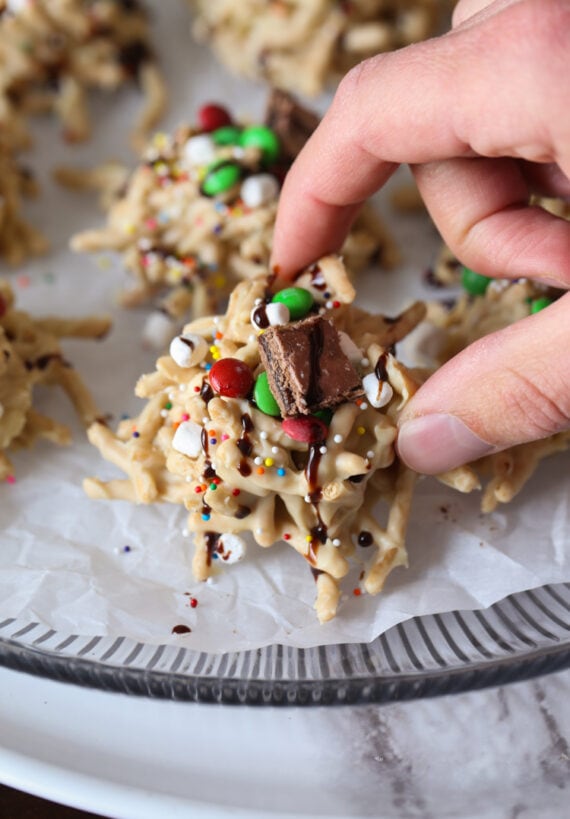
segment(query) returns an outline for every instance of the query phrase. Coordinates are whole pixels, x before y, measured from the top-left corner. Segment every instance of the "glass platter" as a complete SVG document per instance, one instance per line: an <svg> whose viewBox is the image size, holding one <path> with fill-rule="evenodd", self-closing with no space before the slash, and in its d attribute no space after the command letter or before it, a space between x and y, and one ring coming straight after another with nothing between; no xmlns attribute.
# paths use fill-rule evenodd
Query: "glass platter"
<svg viewBox="0 0 570 819"><path fill-rule="evenodd" d="M275 646L249 651L216 655L166 645L152 646L124 638L79 637L11 619L0 622L0 664L26 672L76 684L134 695L213 703L273 705L322 705L391 702L445 694L513 682L570 667L570 584L556 584L513 595L483 611L454 612L416 618L394 627L369 644L334 645L303 649Z"/></svg>

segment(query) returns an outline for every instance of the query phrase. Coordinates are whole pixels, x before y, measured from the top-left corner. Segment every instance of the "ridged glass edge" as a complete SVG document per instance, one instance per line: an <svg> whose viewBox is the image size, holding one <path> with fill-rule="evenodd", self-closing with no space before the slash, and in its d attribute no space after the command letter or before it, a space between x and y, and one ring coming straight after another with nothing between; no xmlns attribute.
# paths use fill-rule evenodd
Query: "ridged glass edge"
<svg viewBox="0 0 570 819"><path fill-rule="evenodd" d="M219 680L198 676L190 678L181 674L139 670L102 664L84 659L72 659L7 641L0 641L0 666L54 680L117 693L161 699L212 704L290 706L330 706L334 705L383 704L463 692L516 682L570 668L570 645L547 647L517 659L508 658L465 668L393 677L293 681L249 680Z"/></svg>

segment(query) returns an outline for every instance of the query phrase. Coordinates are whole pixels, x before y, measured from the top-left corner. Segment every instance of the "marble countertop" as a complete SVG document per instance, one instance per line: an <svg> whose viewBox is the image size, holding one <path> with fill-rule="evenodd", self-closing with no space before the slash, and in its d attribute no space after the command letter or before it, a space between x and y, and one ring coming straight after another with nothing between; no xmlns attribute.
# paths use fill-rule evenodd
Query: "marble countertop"
<svg viewBox="0 0 570 819"><path fill-rule="evenodd" d="M439 698L387 705L326 708L254 708L159 701L85 689L0 668L0 780L6 784L116 819L193 815L213 819L232 817L347 817L489 819L563 819L570 801L570 671L502 687Z"/></svg>

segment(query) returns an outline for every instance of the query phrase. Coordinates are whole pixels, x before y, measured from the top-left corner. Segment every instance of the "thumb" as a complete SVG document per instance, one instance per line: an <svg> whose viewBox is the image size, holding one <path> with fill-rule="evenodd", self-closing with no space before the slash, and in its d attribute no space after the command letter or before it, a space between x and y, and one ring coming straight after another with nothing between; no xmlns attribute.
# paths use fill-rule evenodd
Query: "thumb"
<svg viewBox="0 0 570 819"><path fill-rule="evenodd" d="M416 471L428 474L438 474L488 454L516 445L547 437L570 427L570 292L548 307L502 330L480 339L449 361L427 380L406 407L399 422L398 451L405 463Z"/></svg>

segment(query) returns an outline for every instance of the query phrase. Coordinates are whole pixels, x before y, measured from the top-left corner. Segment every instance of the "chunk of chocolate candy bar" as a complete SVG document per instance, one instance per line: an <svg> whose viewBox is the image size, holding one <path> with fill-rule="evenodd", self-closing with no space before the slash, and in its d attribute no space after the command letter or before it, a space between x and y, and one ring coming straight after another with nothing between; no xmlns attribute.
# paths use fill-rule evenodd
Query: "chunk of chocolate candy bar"
<svg viewBox="0 0 570 819"><path fill-rule="evenodd" d="M353 400L364 394L361 380L341 347L338 331L330 321L318 315L294 323L269 328L259 337L260 355L266 370L270 387L284 417L311 414L319 410Z"/></svg>
<svg viewBox="0 0 570 819"><path fill-rule="evenodd" d="M282 155L289 164L293 161L318 125L320 118L313 112L303 107L289 94L281 90L275 89L270 94L265 115L265 124L277 134L281 147Z"/></svg>

